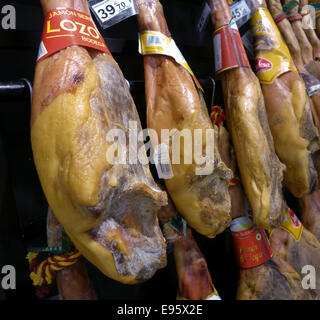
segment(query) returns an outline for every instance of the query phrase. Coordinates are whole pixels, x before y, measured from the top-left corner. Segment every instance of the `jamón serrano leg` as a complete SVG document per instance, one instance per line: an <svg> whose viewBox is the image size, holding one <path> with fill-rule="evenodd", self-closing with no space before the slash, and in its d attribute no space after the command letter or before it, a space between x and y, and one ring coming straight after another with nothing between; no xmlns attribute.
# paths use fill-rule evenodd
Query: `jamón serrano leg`
<svg viewBox="0 0 320 320"><path fill-rule="evenodd" d="M267 8L264 0L250 0L254 13L251 19L251 27L254 37L255 54L258 71L258 75L261 85L268 117L268 121L270 126L274 141L276 152L282 162L287 166L284 175L284 182L294 196L301 197L314 191L317 184L317 173L313 161L313 156L319 149L319 139L318 132L313 122L310 100L307 94L304 82L299 76L298 72L294 65L289 52L281 37L280 33L273 20ZM268 28L260 29L258 23L267 24ZM275 59L271 65L269 59Z"/></svg>
<svg viewBox="0 0 320 320"><path fill-rule="evenodd" d="M305 66L308 71L320 80L320 62L314 60L313 58L319 56L319 52L320 48L319 46L319 42L314 39L314 35L312 31L305 32L303 28L301 18L293 19L291 23L293 30L299 42L300 46L302 50L302 54ZM294 15L298 14L299 10L299 4L298 4L289 11L289 15ZM312 44L309 40L307 34L312 36ZM283 0L282 3L285 4L291 0Z"/></svg>
<svg viewBox="0 0 320 320"><path fill-rule="evenodd" d="M205 175L198 175L196 169L198 161L194 153L192 155L192 163L187 165L184 161L186 156L181 150L180 157L180 162L172 164L173 178L165 180L166 188L179 212L187 221L190 226L203 235L211 238L224 231L230 223L230 199L227 190L231 174L230 170L222 162L215 142L206 142L206 129L214 130L216 137L216 129L212 126L202 94L196 86L192 77L188 71L171 57L158 54L146 54L144 58L144 68L146 91L147 117L148 130L154 129L157 134L159 140L162 135L162 130L166 129L177 132L187 130L193 137L195 130L202 130L202 150L204 155L208 143L214 143L214 155L208 155L207 160L213 169L212 173ZM161 3L157 0L152 1L146 0L137 0L139 11L138 20L140 32L151 31L161 32L167 39L171 37L164 15ZM154 147L163 142L151 137L151 141ZM189 152L192 146L187 146Z"/></svg>
<svg viewBox="0 0 320 320"><path fill-rule="evenodd" d="M310 231L303 227L303 229L300 240L296 241L295 239L288 231L280 229L275 229L272 233L270 239L270 243L275 256L281 258L293 267L296 272L300 274L302 279L304 276L303 272L303 267L309 265L313 266L315 269L315 287L308 290L313 299L320 299L320 251L320 242Z"/></svg>
<svg viewBox="0 0 320 320"><path fill-rule="evenodd" d="M156 271L166 265L166 245L158 224L157 212L159 208L167 203L166 193L161 191L155 183L148 166L139 161L135 164L129 163L126 158L124 164L113 148L116 141L108 138L111 129L116 129L124 135L125 141L118 140L118 145L122 147L118 153L129 151L129 120L137 125L137 131L142 131L136 108L121 70L111 55L81 46L74 45L66 48L38 62L35 73L31 121L31 137L34 159L41 184L49 204L59 222L80 253L110 278L128 284L144 281L152 277ZM87 0L41 0L45 15L50 9L66 7L77 10L90 16ZM138 141L137 147L146 156L143 143Z"/></svg>
<svg viewBox="0 0 320 320"><path fill-rule="evenodd" d="M60 296L61 300L96 300L97 298L95 293L91 286L90 281L84 261L81 259L71 266L67 267L63 270L57 271L56 278L57 283ZM48 246L52 247L61 245L61 240L62 236L63 228L60 224L56 219L50 208L49 208L48 212L47 221L47 238Z"/></svg>
<svg viewBox="0 0 320 320"><path fill-rule="evenodd" d="M240 268L236 300L290 300L311 299L312 297L309 290L304 290L301 285L301 277L285 259L274 254L271 259L260 265L248 269ZM246 206L247 201L243 192L240 184L229 188L232 203L231 210L232 219L236 219L248 215L248 209ZM219 138L222 141L221 146L224 150L221 154L224 161L230 168L236 168L236 162L232 150L231 141L226 130L221 126Z"/></svg>
<svg viewBox="0 0 320 320"><path fill-rule="evenodd" d="M305 69L303 60L302 55L302 51L298 40L295 35L289 20L285 18L277 20L277 19L282 13L282 6L280 0L267 0L267 4L270 12L280 31L287 45L291 55L293 61L298 70L300 75L305 82L307 89L309 85L314 85L315 82L319 81ZM320 91L311 96L312 105L311 105L314 123L320 133Z"/></svg>
<svg viewBox="0 0 320 320"><path fill-rule="evenodd" d="M303 28L304 31L309 41L312 46L313 52L313 58L320 58L320 41L315 31L312 27L312 25L308 28ZM309 4L309 0L298 0L299 4L299 11ZM302 27L304 27L303 24Z"/></svg>
<svg viewBox="0 0 320 320"><path fill-rule="evenodd" d="M241 177L247 195L253 210L255 223L263 228L275 227L281 224L284 206L281 196L281 192L284 167L279 160L275 152L272 138L267 120L264 101L259 82L255 75L249 67L243 68L239 68L231 69L221 72L221 78L226 109L226 118L228 127L232 136L233 143L237 157ZM216 29L222 26L230 23L232 17L228 4L226 0L210 0L212 22ZM240 54L245 55L243 47L237 49L236 54ZM227 54L227 52L221 52L221 54Z"/></svg>
<svg viewBox="0 0 320 320"><path fill-rule="evenodd" d="M186 235L177 233L170 225L171 219L179 214L169 198L167 206L161 208L158 213L158 216L163 225L165 236L168 242L172 244L178 279L179 288L178 289L178 299L189 300L220 299L213 285L206 261L195 240L193 237L191 229L188 226L186 230Z"/></svg>

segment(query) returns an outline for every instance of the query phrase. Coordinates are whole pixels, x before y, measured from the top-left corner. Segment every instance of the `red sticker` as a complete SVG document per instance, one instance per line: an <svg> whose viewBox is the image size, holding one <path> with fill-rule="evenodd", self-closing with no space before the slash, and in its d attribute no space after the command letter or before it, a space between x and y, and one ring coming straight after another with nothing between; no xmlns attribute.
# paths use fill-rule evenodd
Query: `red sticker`
<svg viewBox="0 0 320 320"><path fill-rule="evenodd" d="M301 224L299 220L295 214L292 210L289 210L289 215L291 219L292 223L295 228L300 228Z"/></svg>
<svg viewBox="0 0 320 320"><path fill-rule="evenodd" d="M259 74L261 72L267 71L271 69L272 69L272 62L262 57L259 57L255 59L255 65L256 73Z"/></svg>
<svg viewBox="0 0 320 320"><path fill-rule="evenodd" d="M236 256L238 263L239 267L245 269L255 267L260 265L264 263L269 260L272 256L272 251L268 240L263 230L255 226L248 227L248 229L236 232L232 231Z"/></svg>
<svg viewBox="0 0 320 320"><path fill-rule="evenodd" d="M45 18L42 35L37 61L37 62L67 47L74 45L89 47L111 54L98 30L92 21L91 16L79 11L69 8L60 8L49 11Z"/></svg>
<svg viewBox="0 0 320 320"><path fill-rule="evenodd" d="M214 32L214 42L215 64L215 69L216 75L226 70L235 68L244 67L250 67L250 65L242 42L241 37L236 24L233 19L230 24L222 26Z"/></svg>

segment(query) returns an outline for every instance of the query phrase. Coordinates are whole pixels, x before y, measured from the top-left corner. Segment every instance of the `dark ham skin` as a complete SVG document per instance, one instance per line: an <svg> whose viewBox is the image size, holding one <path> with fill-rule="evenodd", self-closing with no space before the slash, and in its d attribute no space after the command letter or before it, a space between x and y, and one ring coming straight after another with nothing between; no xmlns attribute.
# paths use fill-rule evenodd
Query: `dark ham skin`
<svg viewBox="0 0 320 320"><path fill-rule="evenodd" d="M175 262L178 279L178 297L188 300L204 300L214 292L214 287L206 260L193 236L191 228L187 226L186 235L180 234L174 231L170 224L172 218L178 214L178 212L170 198L167 205L161 208L158 213L158 216L163 225L164 232L167 240L173 247L174 260Z"/></svg>

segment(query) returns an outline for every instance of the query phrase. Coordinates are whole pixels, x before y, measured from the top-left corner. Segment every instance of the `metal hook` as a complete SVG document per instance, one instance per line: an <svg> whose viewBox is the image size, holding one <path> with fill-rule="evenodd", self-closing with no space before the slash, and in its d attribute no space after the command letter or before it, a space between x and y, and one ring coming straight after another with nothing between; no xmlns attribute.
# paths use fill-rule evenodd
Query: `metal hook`
<svg viewBox="0 0 320 320"><path fill-rule="evenodd" d="M32 86L29 80L25 78L21 78L20 80L25 82L28 89L30 100L30 108L32 105L32 95L33 91Z"/></svg>

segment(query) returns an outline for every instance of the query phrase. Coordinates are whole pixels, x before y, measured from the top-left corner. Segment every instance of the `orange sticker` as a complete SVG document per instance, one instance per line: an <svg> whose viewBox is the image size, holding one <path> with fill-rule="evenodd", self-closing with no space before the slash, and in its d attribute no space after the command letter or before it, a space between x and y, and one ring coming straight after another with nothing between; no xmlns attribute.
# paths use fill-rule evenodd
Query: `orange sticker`
<svg viewBox="0 0 320 320"><path fill-rule="evenodd" d="M74 45L89 47L111 54L98 30L92 21L91 16L79 11L69 8L57 8L48 12L45 19L39 51L38 55L37 62L42 60L51 55L67 47Z"/></svg>
<svg viewBox="0 0 320 320"><path fill-rule="evenodd" d="M215 69L216 75L224 71L235 68L244 67L250 67L250 66L241 38L240 34L237 27L236 22L232 19L230 23L219 28L214 32L214 42L215 64Z"/></svg>
<svg viewBox="0 0 320 320"><path fill-rule="evenodd" d="M255 267L260 265L264 263L269 260L272 256L272 251L268 240L264 231L253 224L251 220L245 217L241 217L232 221L230 228L232 232L233 240L236 253L236 257L238 262L239 267L245 269Z"/></svg>

